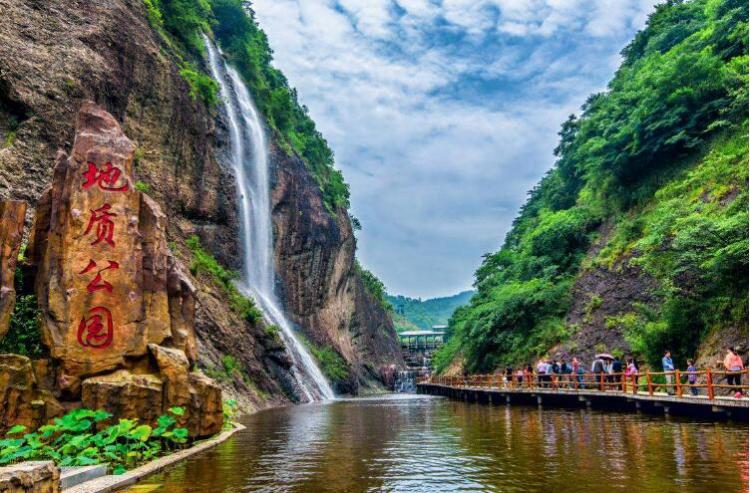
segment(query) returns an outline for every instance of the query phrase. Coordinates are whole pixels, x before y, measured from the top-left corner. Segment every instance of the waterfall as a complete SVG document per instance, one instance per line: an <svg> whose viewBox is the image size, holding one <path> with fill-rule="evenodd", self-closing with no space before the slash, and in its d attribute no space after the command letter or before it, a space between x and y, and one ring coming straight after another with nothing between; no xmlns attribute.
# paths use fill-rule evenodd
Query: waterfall
<svg viewBox="0 0 750 493"><path fill-rule="evenodd" d="M231 145L231 164L235 174L240 210L240 232L243 261L242 279L237 288L244 294L253 298L263 313L267 323L278 326L282 337L294 363L292 370L300 390L309 401L335 398L334 393L309 351L298 339L291 324L285 315L275 290L275 268L274 264L268 150L264 126L247 88L234 68L225 63L218 48L208 39L204 37L211 71L220 88L220 95L229 120L229 134Z"/></svg>

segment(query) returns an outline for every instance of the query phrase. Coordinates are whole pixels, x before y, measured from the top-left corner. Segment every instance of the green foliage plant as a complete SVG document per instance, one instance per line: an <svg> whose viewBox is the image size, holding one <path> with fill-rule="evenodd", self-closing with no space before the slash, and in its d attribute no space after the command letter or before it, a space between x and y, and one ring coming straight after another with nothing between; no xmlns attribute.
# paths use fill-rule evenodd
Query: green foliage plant
<svg viewBox="0 0 750 493"><path fill-rule="evenodd" d="M189 444L188 429L176 427L176 419L172 416L183 416L185 409L173 406L168 413L158 418L156 428L133 419L121 419L115 424L104 426L105 422L112 418L111 414L101 410L95 411L83 408L72 410L62 417L54 419L52 424L44 425L34 432L27 432L26 427L21 425L13 426L0 441L0 466L28 460L52 460L60 466L81 466L108 463L114 474L120 474L124 471Z"/></svg>

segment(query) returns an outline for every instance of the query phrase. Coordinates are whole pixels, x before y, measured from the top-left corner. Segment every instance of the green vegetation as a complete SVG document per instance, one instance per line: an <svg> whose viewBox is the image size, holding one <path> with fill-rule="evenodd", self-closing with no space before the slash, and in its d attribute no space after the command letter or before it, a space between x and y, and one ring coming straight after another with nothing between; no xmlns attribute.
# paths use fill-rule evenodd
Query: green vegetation
<svg viewBox="0 0 750 493"><path fill-rule="evenodd" d="M144 0L150 23L179 55L196 60L202 56L204 49L201 33L212 33L223 49L229 60L237 69L248 86L259 109L263 114L270 129L279 137L278 142L288 152L296 152L303 160L315 178L322 192L325 204L332 213L339 207L346 209L349 205L349 190L340 171L334 168L333 152L309 116L307 108L299 103L295 89L291 88L283 74L271 65L272 53L266 36L257 23L250 2L243 0ZM210 77L196 69L195 64L182 60L180 73L190 86L191 97L200 99L210 106L217 102L217 85Z"/></svg>
<svg viewBox="0 0 750 493"><path fill-rule="evenodd" d="M189 86L189 95L194 100L200 100L210 107L218 103L218 84L207 74L196 68L194 63L186 58L192 58L196 61L199 56L203 54L204 48L201 33L209 33L212 21L211 8L207 0L143 0L146 8L149 22L177 57L181 76Z"/></svg>
<svg viewBox="0 0 750 493"><path fill-rule="evenodd" d="M239 277L237 273L224 268L212 255L204 250L201 245L200 239L196 234L187 239L186 244L192 253L193 257L190 267L191 274L198 276L201 273L205 273L210 276L217 285L222 288L227 296L232 310L243 318L252 323L254 323L261 319L262 315L260 311L255 305L254 301L240 293L233 282Z"/></svg>
<svg viewBox="0 0 750 493"><path fill-rule="evenodd" d="M0 353L13 353L35 358L43 357L45 352L41 339L41 312L38 307L36 295L22 295L17 298L9 323L9 329L4 338L0 339Z"/></svg>
<svg viewBox="0 0 750 493"><path fill-rule="evenodd" d="M589 97L579 117L571 116L562 126L555 165L532 191L499 252L486 255L474 278L478 292L469 305L456 310L449 325L457 340L446 345L436 360L444 367L456 356L462 353L469 371L489 371L506 362L527 361L568 337L572 328L564 326L563 317L570 305L570 289L580 269L590 267L583 258L605 222L615 228L595 262L615 268L623 262L633 262L658 280L660 304L627 319L610 321L612 327L627 323L626 333L632 347L654 365L663 348L669 347L678 361L693 355L704 334L718 326L747 326L748 219L747 212L747 108L748 104L747 3L737 0L670 1L656 7L646 26L622 52L624 60L605 92Z"/></svg>
<svg viewBox="0 0 750 493"><path fill-rule="evenodd" d="M455 310L460 306L467 304L475 292L471 291L465 291L449 297L441 297L424 300L399 295L395 296L389 295L387 299L394 311L394 320L398 332L405 330L431 329L435 325L445 325Z"/></svg>
<svg viewBox="0 0 750 493"><path fill-rule="evenodd" d="M311 341L302 333L298 333L298 338L316 359L318 361L321 370L327 379L332 383L343 382L348 379L350 370L347 362L337 351L330 347L321 347Z"/></svg>
<svg viewBox="0 0 750 493"><path fill-rule="evenodd" d="M237 416L239 412L238 407L237 401L233 399L223 400L222 406L223 414L223 425L222 429L226 431L232 429L234 426L232 422Z"/></svg>
<svg viewBox="0 0 750 493"><path fill-rule="evenodd" d="M309 345L312 355L319 361L321 370L329 381L333 383L342 382L348 379L349 373L349 368L345 360L333 349L329 347L318 347L314 345Z"/></svg>
<svg viewBox="0 0 750 493"><path fill-rule="evenodd" d="M221 382L227 383L231 383L236 380L240 380L245 382L249 382L249 377L239 361L232 355L222 355L219 367L209 367L204 370L205 374L210 377Z"/></svg>
<svg viewBox="0 0 750 493"><path fill-rule="evenodd" d="M8 331L0 341L0 353L11 353L23 355L32 358L39 358L45 356L45 349L41 340L41 334L42 314L38 307L38 302L36 296L26 289L23 282L22 268L26 261L25 253L27 245L23 244L19 252L16 269L14 273L14 286L17 296L15 304L10 317Z"/></svg>
<svg viewBox="0 0 750 493"><path fill-rule="evenodd" d="M189 95L194 100L201 99L207 106L214 106L219 102L218 93L219 87L217 82L213 80L210 76L197 70L191 64L185 64L180 71L180 74L190 87Z"/></svg>
<svg viewBox="0 0 750 493"><path fill-rule="evenodd" d="M120 419L118 423L103 427L105 421L111 418L111 414L101 410L76 409L31 433L26 433L26 427L21 425L13 426L0 442L0 466L28 460L54 460L58 466L81 466L108 463L112 468L114 474L121 474L126 470L176 449L185 447L188 442L188 430L177 426L174 416L183 416L184 408L172 407L167 414L159 417L155 429L147 424L140 424L134 419Z"/></svg>
<svg viewBox="0 0 750 493"><path fill-rule="evenodd" d="M375 298L386 311L391 311L392 307L388 300L385 285L371 272L365 268L355 258L355 270L362 280L366 290L369 294Z"/></svg>
<svg viewBox="0 0 750 493"><path fill-rule="evenodd" d="M4 139L4 143L3 147L7 148L13 146L16 136L19 125L18 117L11 115L3 115L5 118L4 126L6 131Z"/></svg>
<svg viewBox="0 0 750 493"><path fill-rule="evenodd" d="M145 193L149 193L150 187L147 183L140 181L136 181L135 185L134 183L134 188L138 191Z"/></svg>

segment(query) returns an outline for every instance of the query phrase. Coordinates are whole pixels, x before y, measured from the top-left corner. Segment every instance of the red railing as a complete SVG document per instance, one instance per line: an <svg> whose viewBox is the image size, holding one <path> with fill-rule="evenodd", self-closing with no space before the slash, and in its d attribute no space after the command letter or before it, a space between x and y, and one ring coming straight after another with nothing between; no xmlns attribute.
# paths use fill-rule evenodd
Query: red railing
<svg viewBox="0 0 750 493"><path fill-rule="evenodd" d="M681 397L692 397L701 398L706 397L711 400L721 394L730 395L737 391L747 395L750 390L750 374L748 369L737 372L714 370L709 369L689 373L685 371L676 370L672 372L655 372L647 371L632 375L621 373L608 374L604 373L560 374L543 375L535 374L514 375L511 379L502 374L477 374L460 377L433 376L422 379L417 383L428 383L452 387L493 388L512 390L584 390L654 395L657 391L672 394ZM739 380L739 383L729 383L730 378ZM693 375L695 382L691 383Z"/></svg>

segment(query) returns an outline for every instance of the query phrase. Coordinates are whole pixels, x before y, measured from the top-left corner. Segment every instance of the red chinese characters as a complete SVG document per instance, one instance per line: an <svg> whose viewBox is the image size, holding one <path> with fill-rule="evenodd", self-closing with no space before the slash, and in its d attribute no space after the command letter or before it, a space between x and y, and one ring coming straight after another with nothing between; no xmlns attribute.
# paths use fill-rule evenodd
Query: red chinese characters
<svg viewBox="0 0 750 493"><path fill-rule="evenodd" d="M81 318L77 332L77 341L82 347L94 349L103 349L108 347L113 343L114 325L111 312L107 307L98 305L90 309L86 315ZM88 190L95 186L106 192L125 192L129 190L129 183L123 176L122 171L108 162L100 166L88 161L83 176L82 190ZM114 220L118 215L112 211L112 205L106 202L98 208L90 210L90 217L84 232L84 236L93 234L92 247L98 245L115 247L115 224ZM104 265L92 258L84 269L77 273L82 276L89 276L93 273L93 278L86 285L87 294L91 295L101 291L110 295L113 291L113 285L104 278L104 272L112 270L116 270L120 267L118 262L108 259Z"/></svg>
<svg viewBox="0 0 750 493"><path fill-rule="evenodd" d="M113 247L116 246L113 239L114 235L114 223L111 218L117 215L109 211L112 205L106 203L97 209L90 209L91 215L87 227L83 234L88 235L91 231L95 224L96 225L95 238L91 245L95 245L103 241Z"/></svg>
<svg viewBox="0 0 750 493"><path fill-rule="evenodd" d="M122 174L120 169L114 166L109 161L99 168L93 162L87 162L87 171L83 173L85 180L82 186L84 191L97 184L102 190L116 192L124 192L128 190L128 185L127 181L118 187L117 184Z"/></svg>
<svg viewBox="0 0 750 493"><path fill-rule="evenodd" d="M106 307L98 306L89 310L90 317L82 317L78 328L77 339L80 345L84 347L89 347L93 349L102 349L110 346L113 340L113 325L111 312Z"/></svg>
<svg viewBox="0 0 750 493"><path fill-rule="evenodd" d="M113 270L119 269L119 263L108 259L108 266L96 270L96 275L92 281L87 284L87 289L88 293L93 293L99 290L104 290L108 293L112 292L113 288L111 284L102 278L102 272L112 269ZM88 265L78 274L86 274L97 268L97 264L95 260L90 260Z"/></svg>

